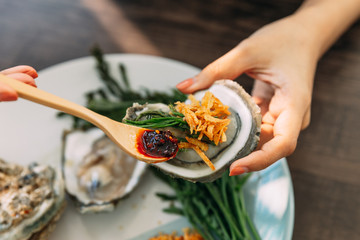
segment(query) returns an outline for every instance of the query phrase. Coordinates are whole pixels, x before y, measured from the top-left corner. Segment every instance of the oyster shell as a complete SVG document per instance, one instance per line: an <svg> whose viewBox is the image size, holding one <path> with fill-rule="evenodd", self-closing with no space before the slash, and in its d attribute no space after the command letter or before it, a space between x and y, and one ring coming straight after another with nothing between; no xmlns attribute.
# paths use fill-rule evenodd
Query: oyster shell
<svg viewBox="0 0 360 240"><path fill-rule="evenodd" d="M54 228L56 222L63 212L65 205L64 197L65 193L61 174L56 173L51 167L34 164L25 167L15 164L6 162L0 159L0 239L4 240L31 239L48 239L48 236Z"/></svg>
<svg viewBox="0 0 360 240"><path fill-rule="evenodd" d="M231 122L226 133L227 137L227 141L215 146L209 145L209 150L205 153L215 166L216 170L211 170L192 149L182 152L179 151L176 157L166 162L159 163L153 165L168 174L174 177L179 177L191 181L208 182L213 181L222 175L222 174L230 165L235 160L245 156L252 152L256 147L259 141L261 120L260 108L254 103L250 95L246 93L244 89L237 83L231 80L218 80L210 88L206 90L212 92L225 105L229 106L232 113L230 116ZM132 107L127 109L127 114L124 119L131 120L135 120L144 111L159 109L164 112L168 112L169 108L165 105L161 104L150 104L140 105L135 103ZM201 91L194 94L196 99L201 100L206 91ZM175 136L183 138L182 133L175 129L169 129Z"/></svg>
<svg viewBox="0 0 360 240"><path fill-rule="evenodd" d="M86 131L77 130L65 133L63 140L62 169L66 191L71 196L75 203L76 207L80 213L103 212L108 212L113 210L117 202L131 192L138 183L146 168L146 163L138 161L128 155L119 148L98 129L94 128Z"/></svg>

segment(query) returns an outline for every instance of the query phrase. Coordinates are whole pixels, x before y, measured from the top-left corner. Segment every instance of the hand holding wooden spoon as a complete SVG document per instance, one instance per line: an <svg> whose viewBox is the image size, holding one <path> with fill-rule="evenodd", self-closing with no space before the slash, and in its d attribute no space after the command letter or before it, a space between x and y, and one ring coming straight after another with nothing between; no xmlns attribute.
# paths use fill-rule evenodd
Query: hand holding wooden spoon
<svg viewBox="0 0 360 240"><path fill-rule="evenodd" d="M93 124L105 132L105 134L124 151L136 159L149 163L156 163L169 160L175 156L177 151L177 142L169 142L166 144L174 144L174 151L172 155L153 156L145 151L143 137L145 129L121 123L110 119L94 112L84 107L44 91L30 86L31 85L36 86L34 81L29 81L29 85L17 80L10 78L11 74L7 76L0 74L0 87L7 91L3 100L16 100L17 96L58 110L83 119ZM28 76L33 80L38 74L33 74ZM19 80L24 80L25 78L29 78L22 75Z"/></svg>

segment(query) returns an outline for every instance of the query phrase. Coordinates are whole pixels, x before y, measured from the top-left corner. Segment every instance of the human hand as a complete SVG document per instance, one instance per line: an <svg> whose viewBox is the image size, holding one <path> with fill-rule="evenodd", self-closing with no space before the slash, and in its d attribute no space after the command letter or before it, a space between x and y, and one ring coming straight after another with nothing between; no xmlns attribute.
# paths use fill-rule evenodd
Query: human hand
<svg viewBox="0 0 360 240"><path fill-rule="evenodd" d="M0 74L2 74L14 79L16 79L32 86L36 87L35 80L33 79L37 78L38 74L37 74L36 70L29 66L21 65L22 66L18 66L7 69L0 71ZM18 95L15 90L5 84L1 83L0 84L0 101L12 101L17 100L18 96Z"/></svg>
<svg viewBox="0 0 360 240"><path fill-rule="evenodd" d="M190 93L207 88L215 81L221 79L233 79L244 73L255 79L252 95L255 102L261 107L262 119L260 142L256 151L245 157L234 162L230 168L230 175L236 175L251 171L261 170L283 157L290 155L295 149L300 131L308 126L310 121L310 107L314 74L320 51L315 51L305 29L295 21L290 18L285 18L262 28L222 57L210 64L197 75L178 84L176 88L185 93Z"/></svg>

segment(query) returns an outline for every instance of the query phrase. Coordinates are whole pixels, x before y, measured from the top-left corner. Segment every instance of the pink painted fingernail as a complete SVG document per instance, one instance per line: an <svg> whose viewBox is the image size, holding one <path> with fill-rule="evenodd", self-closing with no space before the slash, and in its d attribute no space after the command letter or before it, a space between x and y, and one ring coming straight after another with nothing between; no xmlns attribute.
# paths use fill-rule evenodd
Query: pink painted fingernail
<svg viewBox="0 0 360 240"><path fill-rule="evenodd" d="M229 176L241 175L242 174L249 172L249 169L246 167L235 167L230 169L230 172Z"/></svg>
<svg viewBox="0 0 360 240"><path fill-rule="evenodd" d="M194 81L193 78L189 78L185 80L176 85L176 86L179 90L183 90L187 88L192 85Z"/></svg>

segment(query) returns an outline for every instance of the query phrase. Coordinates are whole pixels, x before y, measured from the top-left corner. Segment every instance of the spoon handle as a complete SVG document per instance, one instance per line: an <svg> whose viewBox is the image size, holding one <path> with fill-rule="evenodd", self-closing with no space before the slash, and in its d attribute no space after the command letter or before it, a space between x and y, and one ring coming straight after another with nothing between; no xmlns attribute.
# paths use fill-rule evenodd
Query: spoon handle
<svg viewBox="0 0 360 240"><path fill-rule="evenodd" d="M157 157L155 158L147 156L140 152L135 146L137 146L137 141L136 137L141 128L114 121L106 117L96 113L82 106L47 92L31 86L19 81L0 74L0 83L3 83L13 88L17 92L20 97L39 104L44 105L83 119L93 124L105 132L105 134L121 148L131 156L137 159L150 163L155 163L169 160L169 157Z"/></svg>
<svg viewBox="0 0 360 240"><path fill-rule="evenodd" d="M13 88L17 92L20 97L39 104L44 105L83 119L90 122L95 125L102 129L100 120L104 117L82 106L47 92L34 87L28 85L22 82L5 76L0 73L0 82L5 84Z"/></svg>

